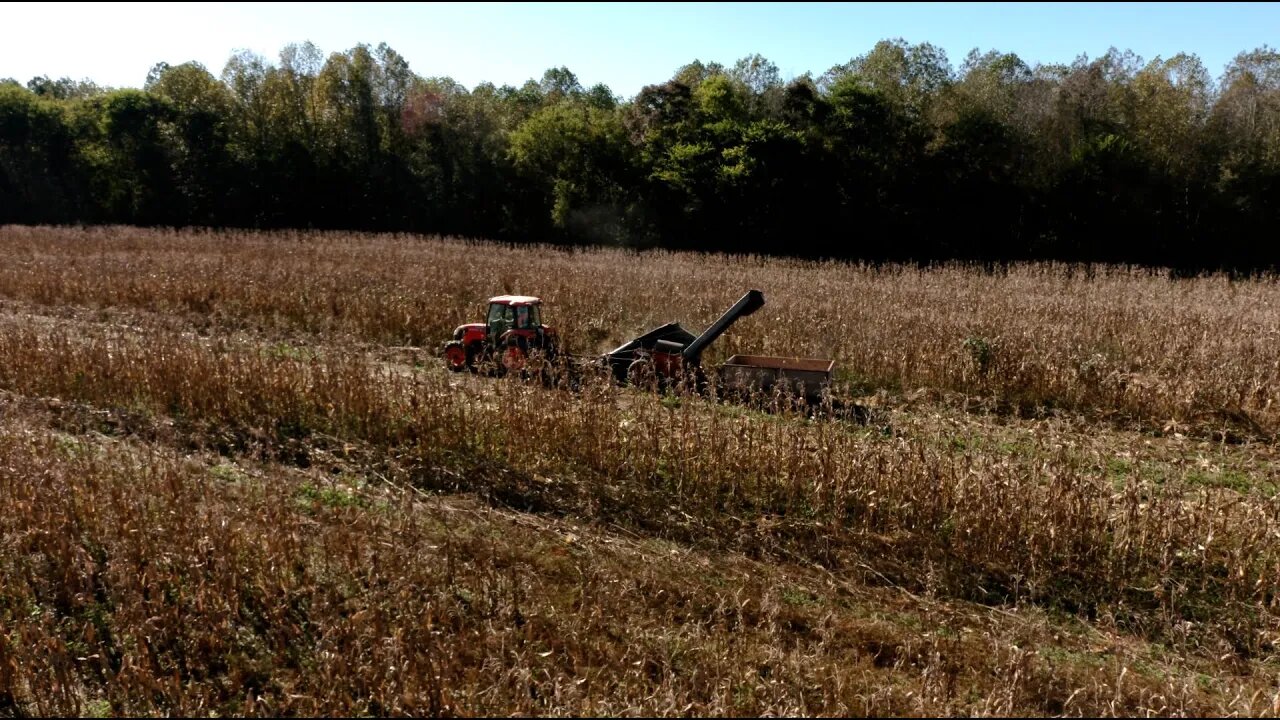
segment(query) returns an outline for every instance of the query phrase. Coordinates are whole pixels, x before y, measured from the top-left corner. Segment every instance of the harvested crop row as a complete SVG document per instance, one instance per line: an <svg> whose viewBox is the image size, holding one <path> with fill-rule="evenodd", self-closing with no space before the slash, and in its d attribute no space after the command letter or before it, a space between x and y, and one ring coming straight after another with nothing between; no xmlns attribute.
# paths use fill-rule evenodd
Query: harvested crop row
<svg viewBox="0 0 1280 720"><path fill-rule="evenodd" d="M37 414L22 414L6 403L0 431L0 504L16 511L0 514L0 714L245 715L545 714L854 715L1058 714L1259 715L1278 710L1265 665L1170 658L1159 648L1057 621L1029 609L996 612L838 581L825 573L760 563L729 555L708 556L657 541L610 536L512 513L492 512L466 499L438 500L382 484L365 485L358 474L331 476L276 466L185 457L161 446L51 431Z"/></svg>

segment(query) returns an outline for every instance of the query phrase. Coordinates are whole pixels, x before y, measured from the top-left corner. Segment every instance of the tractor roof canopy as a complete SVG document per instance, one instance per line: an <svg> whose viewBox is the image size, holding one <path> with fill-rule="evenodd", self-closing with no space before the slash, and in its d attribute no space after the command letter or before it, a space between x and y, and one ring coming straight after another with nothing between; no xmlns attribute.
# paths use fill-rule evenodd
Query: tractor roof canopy
<svg viewBox="0 0 1280 720"><path fill-rule="evenodd" d="M503 295L490 298L490 303L516 306L525 305L538 305L542 302L539 297L511 295Z"/></svg>

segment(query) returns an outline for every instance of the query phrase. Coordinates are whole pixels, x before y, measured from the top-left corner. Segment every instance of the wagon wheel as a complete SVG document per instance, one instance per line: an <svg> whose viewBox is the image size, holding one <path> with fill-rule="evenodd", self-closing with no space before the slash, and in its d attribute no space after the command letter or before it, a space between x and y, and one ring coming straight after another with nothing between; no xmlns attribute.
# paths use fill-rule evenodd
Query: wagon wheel
<svg viewBox="0 0 1280 720"><path fill-rule="evenodd" d="M639 358L632 361L627 370L627 382L632 385L649 389L655 389L657 385L657 375L653 364L651 360L643 358Z"/></svg>

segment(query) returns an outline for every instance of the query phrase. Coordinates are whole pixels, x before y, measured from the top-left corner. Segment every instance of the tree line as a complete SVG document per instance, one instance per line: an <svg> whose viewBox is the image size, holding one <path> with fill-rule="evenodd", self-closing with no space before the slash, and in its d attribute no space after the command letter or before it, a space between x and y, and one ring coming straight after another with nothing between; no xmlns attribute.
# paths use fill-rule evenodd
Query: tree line
<svg viewBox="0 0 1280 720"><path fill-rule="evenodd" d="M889 40L823 73L784 81L776 65L757 54L728 65L695 61L625 100L603 85L584 87L568 68L554 68L518 87L483 83L469 90L448 77L423 77L385 43L325 55L311 43L286 46L275 63L247 51L233 55L218 78L198 63L155 65L142 89L107 89L70 79L0 80L0 223L117 223L171 226L298 227L439 233L523 242L581 243L917 262L959 259L994 263L1026 259L1133 263L1190 269L1276 267L1280 254L1280 52L1267 47L1239 54L1216 81L1194 54L1144 61L1125 50L1063 64L1029 65L1012 53L972 51L956 69L937 46Z"/></svg>

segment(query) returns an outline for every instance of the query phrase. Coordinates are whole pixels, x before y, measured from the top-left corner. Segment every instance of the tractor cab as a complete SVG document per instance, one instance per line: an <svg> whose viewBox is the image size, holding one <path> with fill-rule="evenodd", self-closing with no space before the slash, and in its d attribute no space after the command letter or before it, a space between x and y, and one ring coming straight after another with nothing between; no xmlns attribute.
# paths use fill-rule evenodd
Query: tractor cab
<svg viewBox="0 0 1280 720"><path fill-rule="evenodd" d="M537 331L541 329L540 298L525 296L500 296L491 299L487 319L487 328L489 337L500 338L509 330Z"/></svg>
<svg viewBox="0 0 1280 720"><path fill-rule="evenodd" d="M486 322L465 324L455 329L454 340L445 345L446 364L452 370L475 369L476 363L483 359L496 358L503 369L522 369L531 350L538 350L547 355L554 355L556 347L554 330L542 324L540 298L531 296L503 295L490 298Z"/></svg>

